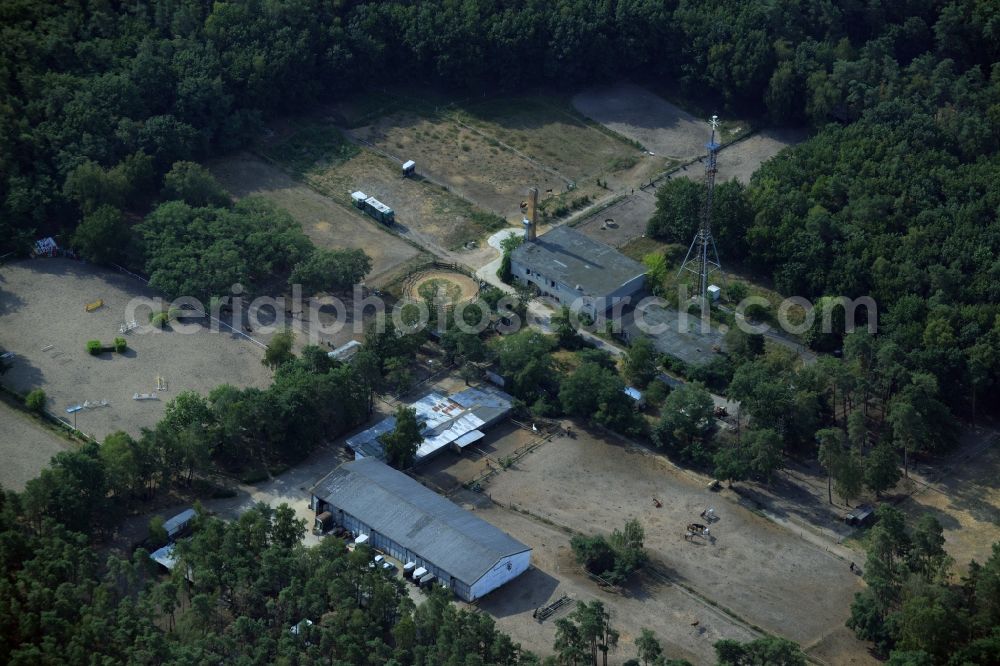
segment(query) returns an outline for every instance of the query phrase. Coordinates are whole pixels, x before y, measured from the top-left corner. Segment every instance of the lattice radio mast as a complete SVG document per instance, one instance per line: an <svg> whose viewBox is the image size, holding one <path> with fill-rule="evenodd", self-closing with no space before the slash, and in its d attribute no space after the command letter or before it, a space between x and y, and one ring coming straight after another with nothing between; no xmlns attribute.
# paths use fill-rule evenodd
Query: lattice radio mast
<svg viewBox="0 0 1000 666"><path fill-rule="evenodd" d="M716 246L711 231L711 222L715 181L717 170L717 156L720 146L716 141L716 133L719 123L718 116L713 115L710 121L711 131L710 141L706 144L707 154L705 173L705 198L701 213L700 227L678 272L678 278L686 270L699 276L700 284L700 295L703 302L707 302L710 275L717 271L721 272L722 268Z"/></svg>

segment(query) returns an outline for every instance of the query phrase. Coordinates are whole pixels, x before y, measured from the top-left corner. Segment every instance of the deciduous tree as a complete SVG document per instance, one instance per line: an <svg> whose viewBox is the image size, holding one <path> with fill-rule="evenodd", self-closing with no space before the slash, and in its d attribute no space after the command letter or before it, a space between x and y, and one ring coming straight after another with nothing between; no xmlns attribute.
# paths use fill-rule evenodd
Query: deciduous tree
<svg viewBox="0 0 1000 666"><path fill-rule="evenodd" d="M382 435L380 440L384 447L387 462L392 466L401 469L409 468L413 463L415 455L420 444L423 440L420 424L417 419L416 411L412 407L399 406L394 413L395 423L393 430Z"/></svg>

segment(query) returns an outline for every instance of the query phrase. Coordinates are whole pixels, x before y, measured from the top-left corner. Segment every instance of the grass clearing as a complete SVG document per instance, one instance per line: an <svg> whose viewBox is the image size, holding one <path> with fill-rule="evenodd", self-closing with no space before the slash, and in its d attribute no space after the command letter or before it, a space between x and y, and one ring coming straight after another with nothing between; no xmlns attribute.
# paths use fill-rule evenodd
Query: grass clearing
<svg viewBox="0 0 1000 666"><path fill-rule="evenodd" d="M531 95L495 99L461 106L453 112L456 118L476 128L575 181L580 181L614 171L622 171L634 167L642 157L640 147L633 142L588 119L573 109L565 98L552 95Z"/></svg>
<svg viewBox="0 0 1000 666"><path fill-rule="evenodd" d="M622 253L637 261L642 261L644 257L650 254L662 254L669 258L675 256L685 250L681 245L668 243L648 237L640 237L633 239L619 248Z"/></svg>
<svg viewBox="0 0 1000 666"><path fill-rule="evenodd" d="M291 135L275 142L262 142L260 148L266 157L284 165L295 175L301 176L319 169L328 168L349 159L358 153L359 149L345 138L338 129L329 123L318 121L306 121L293 130Z"/></svg>
<svg viewBox="0 0 1000 666"><path fill-rule="evenodd" d="M941 474L938 478L898 504L912 526L923 513L932 513L944 527L945 549L956 560L956 569L963 574L973 559L981 563L989 557L994 543L1000 542L1000 488L995 481L1000 465L1000 431L991 424L968 429L962 434L959 448L943 460L935 462L934 466L918 473Z"/></svg>
<svg viewBox="0 0 1000 666"><path fill-rule="evenodd" d="M383 117L371 125L351 131L352 136L400 163L410 159L416 160L418 174L432 182L441 185L485 211L510 219L515 219L526 188L534 184L543 191L563 192L568 186L562 178L514 151L502 147L496 139L474 128L464 127L445 115L419 115L408 111Z"/></svg>

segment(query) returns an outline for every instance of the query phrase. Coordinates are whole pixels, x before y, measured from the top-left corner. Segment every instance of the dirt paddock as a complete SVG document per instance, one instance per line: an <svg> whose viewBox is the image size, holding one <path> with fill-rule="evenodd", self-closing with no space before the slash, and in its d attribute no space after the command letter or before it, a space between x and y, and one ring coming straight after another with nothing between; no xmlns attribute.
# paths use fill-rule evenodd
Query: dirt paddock
<svg viewBox="0 0 1000 666"><path fill-rule="evenodd" d="M592 238L615 248L620 248L628 242L645 234L647 225L656 208L655 191L636 189L634 193L628 194L622 199L611 206L594 214L575 225L577 230Z"/></svg>
<svg viewBox="0 0 1000 666"><path fill-rule="evenodd" d="M648 222L656 211L656 187L630 189L621 200L579 222L576 226L581 232L595 239L617 248L645 234ZM765 130L724 148L719 152L717 183L735 179L746 185L763 163L778 154L782 149L801 141L804 137L803 133L793 130ZM702 182L704 175L704 163L697 161L672 173L667 179L680 177ZM666 180L657 183L662 185Z"/></svg>
<svg viewBox="0 0 1000 666"><path fill-rule="evenodd" d="M372 259L372 270L366 278L368 285L380 286L396 276L401 266L419 254L418 249L380 227L378 223L328 198L291 178L278 168L249 153L242 153L216 160L209 165L212 172L224 187L237 197L255 195L269 199L292 215L302 226L303 230L317 246L328 248L355 248L364 250Z"/></svg>
<svg viewBox="0 0 1000 666"><path fill-rule="evenodd" d="M428 118L406 113L399 113L383 117L375 124L354 130L350 134L403 162L409 159L417 159L417 171L484 209L506 218L516 219L524 189L530 184L562 192L566 185L558 176L548 172L524 157L504 148L495 139L445 118Z"/></svg>
<svg viewBox="0 0 1000 666"><path fill-rule="evenodd" d="M834 663L869 663L865 649L843 628L853 594L861 588L860 580L849 571L848 563L706 488L703 480L678 470L648 451L612 443L604 437L580 430L576 439L556 438L491 479L483 491L504 510L484 510L483 515L538 550L537 567L563 584L573 580L575 564L564 548L568 530L606 535L634 517L645 527L645 543L655 567L696 595L684 595L692 622L671 622L658 629L663 644L685 646L698 663L708 661L710 644L696 648L690 632L693 620L712 618L713 640L719 637L743 638L751 624L800 643L808 651L815 646ZM643 604L630 610L631 602L600 591L589 583L582 588L605 600L619 619L619 630L632 636L654 619L679 613L678 591L672 586L639 586ZM523 621L505 620L506 602L499 594L496 601L501 624L518 640L531 640L530 607L518 614ZM712 505L720 519L711 525L711 539L684 539L684 525L699 521L699 513ZM707 600L730 612L744 622L717 620ZM562 544L563 551L552 552L552 541ZM514 583L508 595L524 594ZM557 598L556 584L545 603ZM653 497L663 505L656 508Z"/></svg>
<svg viewBox="0 0 1000 666"><path fill-rule="evenodd" d="M579 112L614 131L641 144L656 155L672 159L687 160L703 154L709 131L706 119L698 119L642 87L629 83L619 83L614 85L594 88L582 92L573 97L572 103Z"/></svg>
<svg viewBox="0 0 1000 666"><path fill-rule="evenodd" d="M447 188L422 179L418 177L403 179L398 162L368 150L362 150L359 154L340 164L308 175L308 181L335 201L349 205L351 191L360 190L376 198L394 210L396 223L394 228L432 250L461 250L467 242L482 240L489 230L482 225L484 213L472 204L450 192Z"/></svg>
<svg viewBox="0 0 1000 666"><path fill-rule="evenodd" d="M553 95L537 94L535 95L494 98L474 103L463 104L456 114L464 122L482 131L559 174L579 183L589 178L629 169L643 157L638 148L601 129L574 110L567 99Z"/></svg>
<svg viewBox="0 0 1000 666"><path fill-rule="evenodd" d="M37 476L55 454L71 447L70 442L36 422L32 418L0 400L0 458L5 462L0 467L0 487L6 490L23 491L26 482Z"/></svg>
<svg viewBox="0 0 1000 666"><path fill-rule="evenodd" d="M36 259L16 262L0 267L0 345L16 354L12 368L3 378L4 384L22 393L41 387L48 397L47 409L72 425L75 417L65 409L88 401L100 406L76 411L77 428L100 439L119 429L137 435L142 427L152 427L162 416L166 403L184 389L206 394L220 384L264 387L270 383L270 373L261 363L263 349L239 336L195 325L193 333L153 330L146 322L126 336L129 349L123 354L106 352L94 357L85 351L85 342L95 338L109 345L119 332L129 301L137 297L158 298L157 294L136 280L112 271L69 259ZM85 312L84 305L103 298L104 306L93 312ZM155 400L133 400L136 394L158 394ZM166 390L157 390L157 377L164 379Z"/></svg>

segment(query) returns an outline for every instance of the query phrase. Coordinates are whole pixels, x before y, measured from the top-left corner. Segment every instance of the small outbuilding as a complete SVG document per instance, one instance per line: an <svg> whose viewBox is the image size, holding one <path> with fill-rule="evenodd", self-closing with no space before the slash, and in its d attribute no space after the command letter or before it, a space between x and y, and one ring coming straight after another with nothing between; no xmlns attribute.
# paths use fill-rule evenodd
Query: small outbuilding
<svg viewBox="0 0 1000 666"><path fill-rule="evenodd" d="M192 509L186 509L163 523L163 527L167 534L168 539L171 543L188 531L192 521L196 516L196 512Z"/></svg>
<svg viewBox="0 0 1000 666"><path fill-rule="evenodd" d="M151 559L171 572L175 568L177 561L173 553L176 544L170 543L155 551L149 555L150 559Z"/></svg>
<svg viewBox="0 0 1000 666"><path fill-rule="evenodd" d="M407 177L413 175L415 171L415 162L412 160L407 160L402 166L402 172L404 177Z"/></svg>
<svg viewBox="0 0 1000 666"><path fill-rule="evenodd" d="M855 527L864 527L873 524L876 518L874 506L863 504L856 507L849 513L845 517L845 522L849 525Z"/></svg>
<svg viewBox="0 0 1000 666"><path fill-rule="evenodd" d="M33 248L33 252L34 256L43 256L50 257L55 256L58 250L58 246L55 240L51 237L46 237L36 241Z"/></svg>
<svg viewBox="0 0 1000 666"><path fill-rule="evenodd" d="M355 340L350 340L350 341L328 353L328 357L342 363L348 363L362 348L362 344Z"/></svg>
<svg viewBox="0 0 1000 666"><path fill-rule="evenodd" d="M629 398L633 400L636 408L642 409L645 405L645 401L643 393L639 389L629 386L623 389L623 391Z"/></svg>

